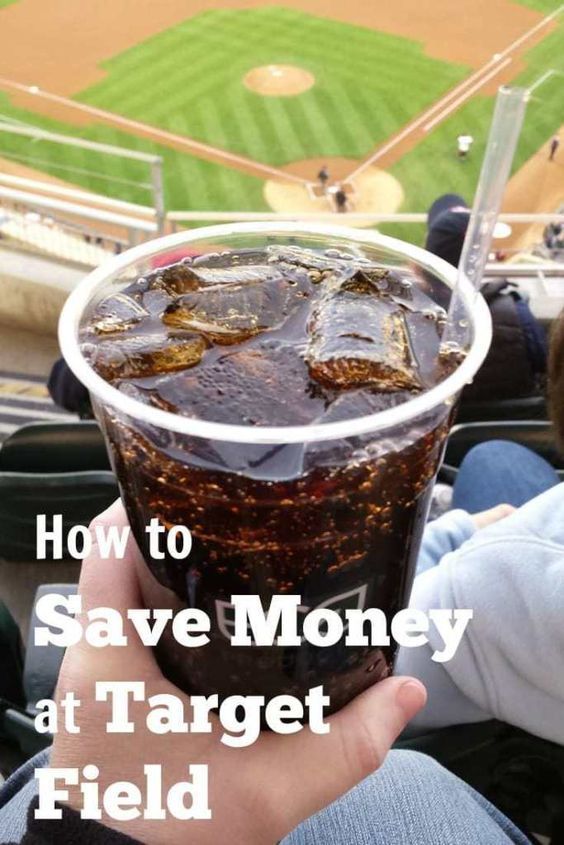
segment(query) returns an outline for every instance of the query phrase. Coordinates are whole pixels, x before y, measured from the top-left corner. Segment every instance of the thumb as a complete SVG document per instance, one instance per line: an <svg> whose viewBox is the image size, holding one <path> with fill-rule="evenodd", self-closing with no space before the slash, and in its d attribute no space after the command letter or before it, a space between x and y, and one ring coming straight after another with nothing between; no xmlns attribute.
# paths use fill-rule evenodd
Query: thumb
<svg viewBox="0 0 564 845"><path fill-rule="evenodd" d="M327 720L331 728L328 734L314 734L308 728L283 740L277 749L277 768L281 777L289 779L284 785L289 793L295 792L287 803L295 812L294 825L331 803L371 773L380 767L395 740L410 720L426 703L426 690L420 682L412 678L394 677L380 682L364 692L343 709ZM296 779L296 771L300 771L300 777Z"/></svg>

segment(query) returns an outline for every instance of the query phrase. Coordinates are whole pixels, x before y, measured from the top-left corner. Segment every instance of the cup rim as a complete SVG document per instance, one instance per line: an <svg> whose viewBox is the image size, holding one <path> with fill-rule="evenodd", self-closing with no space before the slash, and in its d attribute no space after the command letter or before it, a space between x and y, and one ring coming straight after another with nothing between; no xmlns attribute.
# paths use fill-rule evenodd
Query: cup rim
<svg viewBox="0 0 564 845"><path fill-rule="evenodd" d="M491 315L483 297L478 294L465 276L460 279L460 290L462 302L475 327L474 338L466 356L456 370L430 390L394 407L373 414L341 421L291 426L249 426L220 423L176 414L146 405L119 391L95 372L83 356L79 341L79 329L81 316L93 293L109 276L117 274L133 263L207 237L227 237L234 234L290 233L341 238L361 244L369 244L401 254L437 275L452 288L456 284L457 270L445 261L419 247L374 231L360 230L342 226L310 223L276 221L265 223L238 223L204 227L181 232L148 241L104 262L81 281L68 297L60 316L58 334L61 351L70 369L99 402L133 418L166 430L195 437L228 442L263 444L305 443L339 439L389 429L422 415L448 400L470 382L485 358L490 346L492 331Z"/></svg>

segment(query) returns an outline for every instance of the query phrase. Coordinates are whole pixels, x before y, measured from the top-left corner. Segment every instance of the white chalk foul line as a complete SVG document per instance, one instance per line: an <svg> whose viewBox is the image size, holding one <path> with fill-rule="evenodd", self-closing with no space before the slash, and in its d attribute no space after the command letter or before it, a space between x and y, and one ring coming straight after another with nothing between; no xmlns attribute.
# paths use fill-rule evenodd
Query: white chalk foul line
<svg viewBox="0 0 564 845"><path fill-rule="evenodd" d="M215 158L243 166L248 171L258 171L270 178L274 177L279 180L292 181L301 184L305 184L307 180L270 166L206 144L184 136L178 135L151 125L125 117L115 113L81 103L59 95L44 91L36 86L30 86L15 82L4 78L0 78L0 87L15 90L72 108L95 117L99 117L120 126L150 134L157 139L167 140L175 144L181 145L192 151L211 155Z"/></svg>
<svg viewBox="0 0 564 845"><path fill-rule="evenodd" d="M512 52L523 43L535 34L535 33L555 19L564 9L564 4L561 4L559 7L540 21L534 26L514 41L498 55L500 59Z"/></svg>
<svg viewBox="0 0 564 845"><path fill-rule="evenodd" d="M429 119L435 112L445 107L447 103L462 92L470 84L487 73L492 64L496 64L496 69L487 76L489 80L501 67L500 62L514 50L557 17L564 9L563 3L558 8L548 15L516 39L501 52L497 54L469 77L438 101L415 120L409 123L402 131L383 146L375 151L369 158L364 161L350 174L345 179L352 180L368 167L373 164ZM482 83L476 87L481 87Z"/></svg>
<svg viewBox="0 0 564 845"><path fill-rule="evenodd" d="M499 62L498 58L490 60L486 65L482 67L460 83L417 118L406 126L399 134L394 136L383 146L377 149L373 155L366 160L347 177L347 179L352 179L357 176L365 169L379 159L427 120L439 109L445 105L454 97L458 95L469 85L475 80L479 78L494 62Z"/></svg>
<svg viewBox="0 0 564 845"><path fill-rule="evenodd" d="M529 95L551 77L557 75L564 76L564 72L554 69L549 69L536 80L528 89Z"/></svg>
<svg viewBox="0 0 564 845"><path fill-rule="evenodd" d="M506 58L503 62L483 77L474 85L437 115L428 123L423 126L423 131L428 132L441 122L453 111L457 109L460 105L488 82L492 78L512 62L512 58Z"/></svg>

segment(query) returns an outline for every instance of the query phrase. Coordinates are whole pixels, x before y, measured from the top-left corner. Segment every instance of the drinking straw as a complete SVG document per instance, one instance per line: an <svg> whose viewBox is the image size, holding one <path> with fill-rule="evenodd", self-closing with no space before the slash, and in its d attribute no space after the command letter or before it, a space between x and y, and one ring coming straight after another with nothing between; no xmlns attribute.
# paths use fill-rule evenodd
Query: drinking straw
<svg viewBox="0 0 564 845"><path fill-rule="evenodd" d="M481 171L458 268L458 278L453 291L442 341L445 347L464 346L467 338L468 321L464 318L466 310L462 301L460 281L464 276L470 280L476 291L479 290L492 239L493 232L499 212L520 132L529 95L527 88L501 86L498 93Z"/></svg>

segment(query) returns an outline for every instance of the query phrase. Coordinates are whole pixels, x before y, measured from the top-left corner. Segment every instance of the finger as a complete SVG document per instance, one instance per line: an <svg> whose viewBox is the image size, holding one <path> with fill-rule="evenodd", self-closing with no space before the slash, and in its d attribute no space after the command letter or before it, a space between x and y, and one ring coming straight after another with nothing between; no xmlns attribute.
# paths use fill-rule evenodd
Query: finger
<svg viewBox="0 0 564 845"><path fill-rule="evenodd" d="M135 569L140 553L131 532L122 501L118 498L109 508L93 519L89 527L93 541L91 553L83 560L79 584L79 592L82 598L82 606L83 612L95 607L105 606L113 608L125 616L129 608L142 606L140 593ZM112 554L108 557L102 555L98 540L99 532L107 533L111 531L116 536L126 532L128 538L124 556L119 558Z"/></svg>
<svg viewBox="0 0 564 845"><path fill-rule="evenodd" d="M314 734L308 728L290 737L275 737L277 769L286 800L282 797L283 806L295 808L296 816L291 822L293 826L330 803L350 789L380 766L394 741L407 724L426 702L426 690L420 682L411 678L397 677L382 681L360 695L342 710L328 719L331 731L327 734ZM296 770L300 772L299 783L295 777Z"/></svg>
<svg viewBox="0 0 564 845"><path fill-rule="evenodd" d="M489 509L477 513L473 515L473 519L477 528L480 529L485 528L511 515L516 510L511 504L500 504Z"/></svg>
<svg viewBox="0 0 564 845"><path fill-rule="evenodd" d="M510 504L504 503L497 506L497 518L500 519L504 518L512 514L516 509L515 507Z"/></svg>
<svg viewBox="0 0 564 845"><path fill-rule="evenodd" d="M118 500L91 522L90 529L94 540L90 554L83 561L78 589L81 600L81 612L77 618L83 628L83 633L92 620L87 614L97 608L107 608L120 614L114 620L117 635L124 635L126 642L120 645L99 647L90 644L83 638L65 657L64 671L78 680L87 680L86 675L96 679L145 680L149 677L161 677L152 650L142 643L136 630L127 615L129 609L144 607L136 574L136 565L143 565L140 553L130 530L122 502ZM123 557L103 554L99 543L96 539L96 528L120 534L125 531L128 537Z"/></svg>

